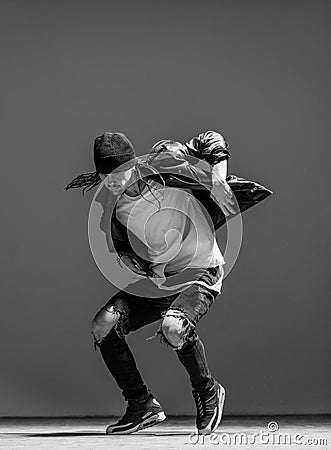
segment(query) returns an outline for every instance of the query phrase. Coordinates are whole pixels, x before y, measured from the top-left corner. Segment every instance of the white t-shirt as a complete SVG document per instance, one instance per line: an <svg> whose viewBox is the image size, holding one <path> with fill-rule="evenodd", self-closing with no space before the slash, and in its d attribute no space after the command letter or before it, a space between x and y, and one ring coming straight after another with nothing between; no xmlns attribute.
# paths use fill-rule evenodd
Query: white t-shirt
<svg viewBox="0 0 331 450"><path fill-rule="evenodd" d="M165 272L177 273L187 268L206 268L225 264L224 258L219 248L214 234L197 200L188 189L165 187L159 183L150 180L153 195L146 186L143 191L143 196L139 195L135 197L129 195L124 192L117 201L116 214L118 220L140 239L148 248L148 254L153 272L163 278Z"/></svg>

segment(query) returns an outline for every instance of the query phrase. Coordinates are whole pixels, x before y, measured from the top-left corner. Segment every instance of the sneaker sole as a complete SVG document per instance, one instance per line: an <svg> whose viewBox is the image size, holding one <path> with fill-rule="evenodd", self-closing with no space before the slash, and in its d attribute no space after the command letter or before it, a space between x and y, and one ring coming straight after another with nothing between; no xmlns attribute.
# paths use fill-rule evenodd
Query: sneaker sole
<svg viewBox="0 0 331 450"><path fill-rule="evenodd" d="M225 399L225 390L223 386L221 386L218 382L218 388L220 392L219 397L219 401L218 408L216 408L215 413L215 414L212 418L207 426L207 427L198 430L198 434L209 434L216 430L221 420Z"/></svg>
<svg viewBox="0 0 331 450"><path fill-rule="evenodd" d="M107 427L106 434L110 435L119 434L130 434L138 431L155 425L165 420L166 416L164 412L159 412L159 413L151 415L133 427L129 428L125 430L121 429L118 427L113 427L113 429L108 430L108 428Z"/></svg>

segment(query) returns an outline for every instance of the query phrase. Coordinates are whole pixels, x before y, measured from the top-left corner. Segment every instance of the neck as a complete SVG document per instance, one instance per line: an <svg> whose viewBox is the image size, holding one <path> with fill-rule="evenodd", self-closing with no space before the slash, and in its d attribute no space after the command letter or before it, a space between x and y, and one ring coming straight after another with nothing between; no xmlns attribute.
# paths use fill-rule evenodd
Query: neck
<svg viewBox="0 0 331 450"><path fill-rule="evenodd" d="M129 182L130 186L126 189L126 193L131 196L135 196L139 195L142 185L141 180L137 178L137 175L135 171L133 171L132 176Z"/></svg>

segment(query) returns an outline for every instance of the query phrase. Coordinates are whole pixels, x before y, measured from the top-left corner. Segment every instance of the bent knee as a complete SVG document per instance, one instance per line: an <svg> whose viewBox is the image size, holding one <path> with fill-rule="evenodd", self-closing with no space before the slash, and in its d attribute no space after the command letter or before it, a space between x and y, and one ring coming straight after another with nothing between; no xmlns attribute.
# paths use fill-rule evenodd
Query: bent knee
<svg viewBox="0 0 331 450"><path fill-rule="evenodd" d="M186 330L187 327L185 326L188 321L185 317L168 315L166 314L162 322L161 329L164 336L170 345L176 348L180 348L184 344L185 340Z"/></svg>
<svg viewBox="0 0 331 450"><path fill-rule="evenodd" d="M91 331L95 341L95 345L99 345L102 341L109 333L118 321L120 317L120 313L115 311L113 306L106 309L104 308L99 311L93 319L91 325Z"/></svg>

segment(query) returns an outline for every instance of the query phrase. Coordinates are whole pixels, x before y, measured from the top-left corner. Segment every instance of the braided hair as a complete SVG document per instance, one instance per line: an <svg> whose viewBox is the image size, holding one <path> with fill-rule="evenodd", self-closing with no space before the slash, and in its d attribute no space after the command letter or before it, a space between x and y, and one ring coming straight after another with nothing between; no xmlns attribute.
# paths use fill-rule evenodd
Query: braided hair
<svg viewBox="0 0 331 450"><path fill-rule="evenodd" d="M73 188L83 188L82 193L83 195L94 187L98 185L102 181L100 176L98 172L94 171L95 172L90 172L82 174L73 179L65 188L65 190L67 190Z"/></svg>
<svg viewBox="0 0 331 450"><path fill-rule="evenodd" d="M161 205L159 200L155 195L153 191L158 191L157 187L153 186L148 178L147 181L142 177L141 171L141 167L147 167L153 170L155 170L147 163L140 163L135 166L135 167L137 174L138 180L140 180L143 184L144 182L144 188L147 187L149 191L152 195L157 201L158 203L158 207L159 211L161 209ZM144 196L143 192L143 188L142 188L140 183L138 181L137 185L138 183L139 194L147 201L151 203L154 203ZM155 171L155 172L159 177L163 186L164 188L165 186L165 182L161 174ZM162 192L162 196L164 196L163 194Z"/></svg>

